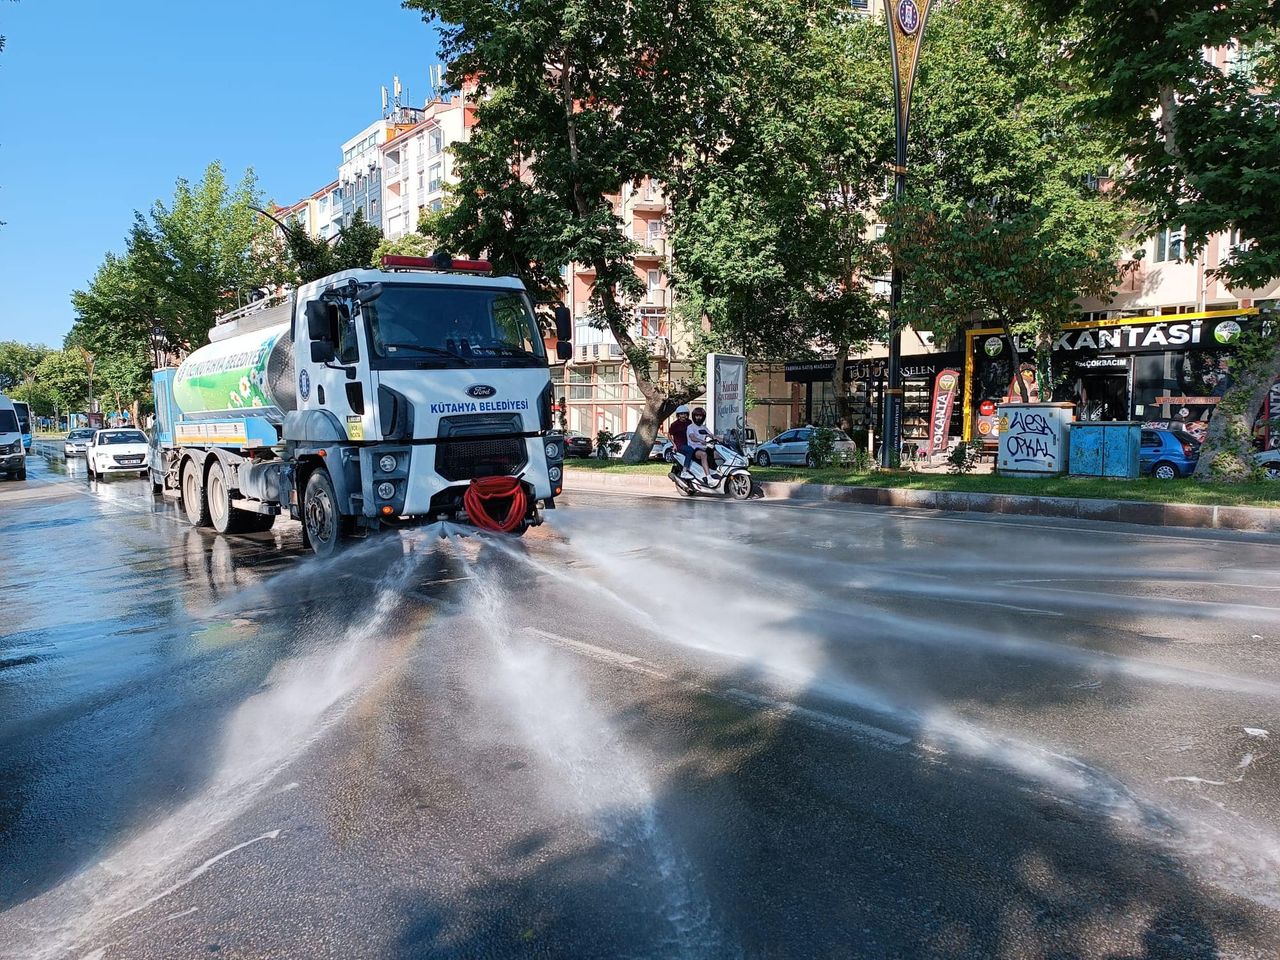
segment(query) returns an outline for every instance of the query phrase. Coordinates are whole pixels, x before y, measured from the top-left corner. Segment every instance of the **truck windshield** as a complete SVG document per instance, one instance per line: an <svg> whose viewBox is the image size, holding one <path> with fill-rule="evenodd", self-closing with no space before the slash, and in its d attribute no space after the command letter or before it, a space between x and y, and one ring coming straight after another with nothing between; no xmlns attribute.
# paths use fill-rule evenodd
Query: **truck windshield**
<svg viewBox="0 0 1280 960"><path fill-rule="evenodd" d="M435 366L446 367L469 366L491 367L547 365L545 351L529 301L523 291L467 286L385 284L380 298L361 307L367 323L374 367L391 368Z"/></svg>
<svg viewBox="0 0 1280 960"><path fill-rule="evenodd" d="M0 433L14 433L18 432L18 423L17 418L12 410L0 410Z"/></svg>

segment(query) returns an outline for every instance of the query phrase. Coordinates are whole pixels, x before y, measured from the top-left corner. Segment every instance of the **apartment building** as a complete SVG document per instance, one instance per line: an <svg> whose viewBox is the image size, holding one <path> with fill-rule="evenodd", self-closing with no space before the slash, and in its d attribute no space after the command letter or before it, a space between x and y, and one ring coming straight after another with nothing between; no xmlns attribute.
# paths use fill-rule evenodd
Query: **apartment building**
<svg viewBox="0 0 1280 960"><path fill-rule="evenodd" d="M380 146L382 179L382 228L387 237L396 239L415 230L419 219L426 212L439 210L443 207L445 186L454 176L452 155L448 148L453 144L466 139L474 122L474 108L462 97L432 100L426 105L418 122L387 140Z"/></svg>

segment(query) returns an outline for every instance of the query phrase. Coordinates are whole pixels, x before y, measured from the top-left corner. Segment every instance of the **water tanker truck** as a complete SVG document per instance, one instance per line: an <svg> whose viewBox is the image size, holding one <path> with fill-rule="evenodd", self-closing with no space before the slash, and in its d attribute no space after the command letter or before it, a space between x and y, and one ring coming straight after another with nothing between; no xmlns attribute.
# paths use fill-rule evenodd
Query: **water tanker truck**
<svg viewBox="0 0 1280 960"><path fill-rule="evenodd" d="M318 555L332 554L346 540L384 528L448 519L517 535L541 521L540 509L553 509L562 488L563 440L553 429L553 394L546 351L532 304L519 279L489 276L483 261L454 261L440 255L434 258L384 257L381 270L347 270L304 285L278 303L258 303L221 317L202 346L175 368L156 370L153 383L156 417L152 438L151 477L154 492L178 496L189 522L227 534L268 529L281 513L301 521L306 542ZM560 306L555 315L560 357L570 353L568 312Z"/></svg>

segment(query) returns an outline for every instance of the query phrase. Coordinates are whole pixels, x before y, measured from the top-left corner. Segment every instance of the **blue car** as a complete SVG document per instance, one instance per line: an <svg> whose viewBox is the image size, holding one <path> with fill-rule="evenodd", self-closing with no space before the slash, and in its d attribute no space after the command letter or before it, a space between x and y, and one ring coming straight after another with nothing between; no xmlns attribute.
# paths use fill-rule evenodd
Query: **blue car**
<svg viewBox="0 0 1280 960"><path fill-rule="evenodd" d="M1199 456L1200 442L1189 433L1179 430L1143 429L1141 435L1139 473L1163 480L1189 476L1194 470Z"/></svg>

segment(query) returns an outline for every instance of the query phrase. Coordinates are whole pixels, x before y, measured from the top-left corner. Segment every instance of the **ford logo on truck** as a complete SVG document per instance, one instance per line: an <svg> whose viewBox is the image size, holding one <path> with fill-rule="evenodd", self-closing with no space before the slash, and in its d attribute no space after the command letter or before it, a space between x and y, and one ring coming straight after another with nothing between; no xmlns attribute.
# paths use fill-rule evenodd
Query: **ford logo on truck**
<svg viewBox="0 0 1280 960"><path fill-rule="evenodd" d="M484 399L494 396L497 392L496 388L490 385L482 384L477 384L470 387L466 390L467 395L473 398L480 399Z"/></svg>

